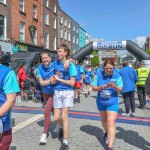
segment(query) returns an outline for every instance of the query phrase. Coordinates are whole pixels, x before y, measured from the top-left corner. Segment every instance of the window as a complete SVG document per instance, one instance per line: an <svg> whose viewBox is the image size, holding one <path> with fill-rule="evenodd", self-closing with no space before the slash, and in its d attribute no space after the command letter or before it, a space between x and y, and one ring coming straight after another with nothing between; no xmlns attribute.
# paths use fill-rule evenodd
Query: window
<svg viewBox="0 0 150 150"><path fill-rule="evenodd" d="M37 19L37 6L35 5L33 5L33 18L36 19Z"/></svg>
<svg viewBox="0 0 150 150"><path fill-rule="evenodd" d="M47 12L45 15L45 24L48 25L49 25L49 14Z"/></svg>
<svg viewBox="0 0 150 150"><path fill-rule="evenodd" d="M76 33L78 33L78 27L76 30Z"/></svg>
<svg viewBox="0 0 150 150"><path fill-rule="evenodd" d="M75 31L75 26L73 26L73 31Z"/></svg>
<svg viewBox="0 0 150 150"><path fill-rule="evenodd" d="M54 18L53 21L53 28L56 29L56 18Z"/></svg>
<svg viewBox="0 0 150 150"><path fill-rule="evenodd" d="M53 12L56 13L56 6L57 5L53 4Z"/></svg>
<svg viewBox="0 0 150 150"><path fill-rule="evenodd" d="M33 44L36 45L37 45L37 30L34 30L33 33Z"/></svg>
<svg viewBox="0 0 150 150"><path fill-rule="evenodd" d="M68 33L68 41L70 41L70 33Z"/></svg>
<svg viewBox="0 0 150 150"><path fill-rule="evenodd" d="M75 36L73 36L73 43L75 43Z"/></svg>
<svg viewBox="0 0 150 150"><path fill-rule="evenodd" d="M44 38L44 44L45 48L49 49L49 33L45 33Z"/></svg>
<svg viewBox="0 0 150 150"><path fill-rule="evenodd" d="M6 0L0 0L0 2L6 4Z"/></svg>
<svg viewBox="0 0 150 150"><path fill-rule="evenodd" d="M63 38L63 29L61 27L60 32L60 38Z"/></svg>
<svg viewBox="0 0 150 150"><path fill-rule="evenodd" d="M54 37L53 48L53 50L56 50L56 37Z"/></svg>
<svg viewBox="0 0 150 150"><path fill-rule="evenodd" d="M20 0L20 11L24 12L24 0Z"/></svg>
<svg viewBox="0 0 150 150"><path fill-rule="evenodd" d="M67 39L67 31L65 29L64 38L66 41Z"/></svg>
<svg viewBox="0 0 150 150"><path fill-rule="evenodd" d="M25 23L21 22L20 23L20 41L24 42L25 40Z"/></svg>
<svg viewBox="0 0 150 150"><path fill-rule="evenodd" d="M5 20L5 16L4 16L0 14L0 38L2 38L6 37L5 34L6 27Z"/></svg>
<svg viewBox="0 0 150 150"><path fill-rule="evenodd" d="M67 19L65 19L64 24L66 27L67 25Z"/></svg>
<svg viewBox="0 0 150 150"><path fill-rule="evenodd" d="M76 43L78 46L78 37L76 37Z"/></svg>
<svg viewBox="0 0 150 150"><path fill-rule="evenodd" d="M68 23L68 27L70 30L70 23Z"/></svg>
<svg viewBox="0 0 150 150"><path fill-rule="evenodd" d="M63 18L64 17L60 16L60 23L63 24Z"/></svg>
<svg viewBox="0 0 150 150"><path fill-rule="evenodd" d="M48 7L49 7L49 0L45 0L45 6Z"/></svg>

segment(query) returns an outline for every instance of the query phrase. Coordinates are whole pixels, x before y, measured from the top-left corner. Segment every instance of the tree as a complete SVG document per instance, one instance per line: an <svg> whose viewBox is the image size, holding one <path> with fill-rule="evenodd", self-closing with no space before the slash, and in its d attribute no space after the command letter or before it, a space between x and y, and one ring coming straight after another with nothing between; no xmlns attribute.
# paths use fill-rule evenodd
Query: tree
<svg viewBox="0 0 150 150"><path fill-rule="evenodd" d="M95 66L100 64L98 51L92 50L94 51L90 54L94 56L91 60L91 65L94 66Z"/></svg>
<svg viewBox="0 0 150 150"><path fill-rule="evenodd" d="M147 49L146 51L149 55L150 53L150 49Z"/></svg>

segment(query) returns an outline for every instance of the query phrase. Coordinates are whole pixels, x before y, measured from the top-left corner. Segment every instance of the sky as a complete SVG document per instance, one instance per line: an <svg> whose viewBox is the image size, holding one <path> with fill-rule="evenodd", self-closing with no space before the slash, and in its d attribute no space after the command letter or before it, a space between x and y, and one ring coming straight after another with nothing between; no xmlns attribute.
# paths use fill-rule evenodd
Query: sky
<svg viewBox="0 0 150 150"><path fill-rule="evenodd" d="M144 42L145 40L145 36L149 36L150 34L150 0L59 0L60 8L65 12L78 23L79 23L82 28L85 29L86 32L90 34L92 39L101 39L105 41L124 40L131 40L136 42L140 45L141 44L142 45L141 41Z"/></svg>

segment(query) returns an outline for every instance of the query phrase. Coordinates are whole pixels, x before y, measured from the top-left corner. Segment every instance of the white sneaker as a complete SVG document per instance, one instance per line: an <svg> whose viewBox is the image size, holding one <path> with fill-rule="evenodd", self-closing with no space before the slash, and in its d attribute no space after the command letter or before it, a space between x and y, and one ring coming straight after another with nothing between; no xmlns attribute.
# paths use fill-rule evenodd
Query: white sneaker
<svg viewBox="0 0 150 150"><path fill-rule="evenodd" d="M134 117L135 117L135 113L131 113L131 116Z"/></svg>
<svg viewBox="0 0 150 150"><path fill-rule="evenodd" d="M42 144L46 144L47 140L47 135L43 133L40 139L39 143Z"/></svg>
<svg viewBox="0 0 150 150"><path fill-rule="evenodd" d="M129 117L131 115L128 113L123 113L120 115Z"/></svg>

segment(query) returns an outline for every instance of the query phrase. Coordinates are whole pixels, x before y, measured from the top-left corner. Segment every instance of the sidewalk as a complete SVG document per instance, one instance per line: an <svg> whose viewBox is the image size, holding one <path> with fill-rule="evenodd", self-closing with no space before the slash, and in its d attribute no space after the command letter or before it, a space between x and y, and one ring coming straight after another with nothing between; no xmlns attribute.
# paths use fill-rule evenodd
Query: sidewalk
<svg viewBox="0 0 150 150"><path fill-rule="evenodd" d="M81 98L81 103L74 106L71 110L69 116L70 127L69 150L103 150L107 147L103 142L102 138L103 134L103 129L101 124L99 120L99 117L95 102L96 93L92 92L88 98L84 98L84 94ZM145 110L136 109L136 118L128 117L118 116L116 127L116 139L114 147L114 150L150 150L150 103L148 103ZM39 145L39 140L42 133L43 127L43 117L42 119L37 120L25 127L21 129L13 134L13 140L11 150L59 150L62 140L58 139L58 135L52 132L55 126L54 122L52 122L50 133L48 140L46 145ZM41 104L37 104L29 101L30 102L23 102L17 105L14 110L13 115L16 119L18 126L21 122L33 117L43 113L41 106ZM120 97L120 108L119 112L124 112L124 105ZM138 101L135 102L138 104ZM149 114L147 117L146 114Z"/></svg>

